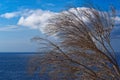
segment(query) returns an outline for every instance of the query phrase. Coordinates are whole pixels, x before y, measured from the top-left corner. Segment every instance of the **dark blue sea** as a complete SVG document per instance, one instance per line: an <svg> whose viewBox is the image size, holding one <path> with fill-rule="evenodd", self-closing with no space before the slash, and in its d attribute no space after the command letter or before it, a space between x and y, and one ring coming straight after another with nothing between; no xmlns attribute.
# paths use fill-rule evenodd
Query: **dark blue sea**
<svg viewBox="0 0 120 80"><path fill-rule="evenodd" d="M41 75L41 76L37 74L33 75L28 74L28 69L29 65L28 65L30 58L36 54L33 53L0 53L0 80L50 80L48 76L47 78L47 75ZM119 57L120 59L120 55L117 53L118 56L117 57L118 62L120 62L119 59L120 61Z"/></svg>
<svg viewBox="0 0 120 80"><path fill-rule="evenodd" d="M31 75L28 73L28 69L29 65L28 65L30 58L35 54L31 53L0 53L0 80L48 80L50 79L46 76L48 75L43 75L41 76L37 74L35 75Z"/></svg>

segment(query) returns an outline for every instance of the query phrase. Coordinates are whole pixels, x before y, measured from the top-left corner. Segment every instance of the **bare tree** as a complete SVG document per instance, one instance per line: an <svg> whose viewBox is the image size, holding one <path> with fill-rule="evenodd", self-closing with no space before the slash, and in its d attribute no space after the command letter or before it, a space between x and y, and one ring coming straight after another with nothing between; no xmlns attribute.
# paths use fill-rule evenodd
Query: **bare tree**
<svg viewBox="0 0 120 80"><path fill-rule="evenodd" d="M57 39L58 41L57 42L51 41L51 40L38 37L35 37L34 40L38 41L41 45L43 44L42 48L41 49L45 50L45 54L40 57L34 57L30 62L32 66L31 66L29 71L33 73L35 71L39 68L40 68L40 73L44 73L46 72L51 76L52 80L119 80L120 78L120 70L116 57L114 50L111 45L110 41L110 37L111 31L112 30L114 26L115 10L113 9L109 12L104 12L96 10L93 8L81 8L83 9L77 8L73 8L70 10L61 12L61 13L54 16L49 20L49 24L46 27L45 31L48 31L45 33L49 35L53 35L58 38Z"/></svg>

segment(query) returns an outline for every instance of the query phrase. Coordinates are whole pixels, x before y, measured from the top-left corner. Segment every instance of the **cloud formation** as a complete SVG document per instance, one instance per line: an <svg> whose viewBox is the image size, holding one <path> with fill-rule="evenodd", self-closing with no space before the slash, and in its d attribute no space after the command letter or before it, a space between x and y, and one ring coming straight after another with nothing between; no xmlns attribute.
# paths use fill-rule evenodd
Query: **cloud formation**
<svg viewBox="0 0 120 80"><path fill-rule="evenodd" d="M42 28L47 24L48 20L48 18L49 20L52 15L56 14L56 13L48 11L36 10L32 11L30 14L26 15L22 15L19 20L17 24L20 26L24 26L28 27L32 29L40 29L41 31L41 27Z"/></svg>
<svg viewBox="0 0 120 80"><path fill-rule="evenodd" d="M6 18L9 19L15 17L20 13L18 12L13 12L11 13L7 13L0 15L0 17Z"/></svg>
<svg viewBox="0 0 120 80"><path fill-rule="evenodd" d="M42 33L43 31L43 29L46 24L47 24L48 20L49 18L50 20L50 17L56 14L57 14L57 13L45 10L46 11L39 9L34 10L26 9L24 10L15 12L7 13L0 15L0 17L4 18L9 19L17 17L19 17L18 22L15 24L18 26L22 26L27 27L31 29L39 29Z"/></svg>
<svg viewBox="0 0 120 80"><path fill-rule="evenodd" d="M44 32L44 29L48 22L48 19L52 18L50 17L57 14L60 14L55 12L44 10L38 9L34 10L30 9L25 9L21 11L10 12L10 13L1 14L0 17L4 18L9 19L17 17L19 17L18 22L15 24L18 26L22 26L27 27L31 29L38 29L42 32ZM90 8L82 7L80 7L76 9L81 10L81 12L82 14L82 11L87 10ZM120 17L118 16L115 18L116 24L120 24ZM85 17L81 15L81 18L85 21L87 22L88 21ZM71 11L75 12L74 8L72 8L70 9L68 10Z"/></svg>

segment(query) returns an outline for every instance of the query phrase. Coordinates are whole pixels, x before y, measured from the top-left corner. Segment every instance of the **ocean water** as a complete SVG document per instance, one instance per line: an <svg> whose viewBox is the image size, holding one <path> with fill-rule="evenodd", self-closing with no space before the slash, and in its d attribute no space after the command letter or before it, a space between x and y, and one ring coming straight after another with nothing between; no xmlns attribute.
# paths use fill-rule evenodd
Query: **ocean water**
<svg viewBox="0 0 120 80"><path fill-rule="evenodd" d="M32 53L0 53L0 80L50 80L48 76L44 74L45 75L41 75L41 76L37 74L31 75L28 74L28 67L29 67L28 63L30 59L34 54ZM120 61L120 55L117 53L118 54L117 59L119 63Z"/></svg>
<svg viewBox="0 0 120 80"><path fill-rule="evenodd" d="M29 68L28 64L29 60L33 54L31 53L0 53L0 80L49 80L49 78L45 75L40 76L40 75L37 74L33 75L28 74L28 66Z"/></svg>

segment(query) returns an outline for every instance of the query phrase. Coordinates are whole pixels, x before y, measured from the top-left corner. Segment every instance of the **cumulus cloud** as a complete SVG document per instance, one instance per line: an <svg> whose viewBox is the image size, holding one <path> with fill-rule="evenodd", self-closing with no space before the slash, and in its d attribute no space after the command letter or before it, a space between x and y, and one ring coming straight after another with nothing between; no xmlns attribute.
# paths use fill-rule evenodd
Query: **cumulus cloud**
<svg viewBox="0 0 120 80"><path fill-rule="evenodd" d="M8 19L16 17L19 17L18 21L16 25L21 26L27 27L31 29L37 29L41 30L42 33L43 31L43 29L46 24L47 24L48 20L49 18L50 20L50 17L56 14L57 14L57 13L45 10L38 9L34 10L29 9L25 9L25 10L14 12L13 12L2 14L0 16L1 17Z"/></svg>
<svg viewBox="0 0 120 80"><path fill-rule="evenodd" d="M65 11L58 13L53 12L49 11L46 11L38 9L39 10L25 10L22 14L17 24L17 25L21 26L25 26L30 28L33 29L38 29L43 33L47 32L44 30L48 30L51 28L46 27L47 24L49 19L53 16L59 14L64 13L62 12L66 12ZM83 11L81 10L88 10L88 8L82 7L83 8L77 8L82 11L81 12ZM76 10L73 8L69 9L71 12L75 12ZM83 20L87 22L88 21L84 18L85 17L81 15L83 19Z"/></svg>
<svg viewBox="0 0 120 80"><path fill-rule="evenodd" d="M28 11L29 14L25 15L25 14L21 16L17 24L17 25L21 26L25 26L30 28L33 29L40 29L42 32L42 27L43 29L46 24L47 24L48 20L48 18L49 20L51 16L55 14L56 14L56 13L48 11L39 10L35 10L33 11Z"/></svg>
<svg viewBox="0 0 120 80"><path fill-rule="evenodd" d="M20 18L17 23L17 25L22 26L23 26L33 29L38 29L43 33L47 32L47 29L49 32L50 28L46 27L47 24L49 19L53 16L59 14L67 12L65 11L58 13L53 12L39 9L35 10L31 10L27 9L18 13L21 13ZM83 10L87 10L90 8L80 7L82 8L78 8L76 9L81 10L82 13ZM69 9L69 11L76 13L78 13L74 11L77 11L73 8ZM86 17L85 19L83 15L80 16L84 19L83 20L87 22L87 21Z"/></svg>
<svg viewBox="0 0 120 80"><path fill-rule="evenodd" d="M25 10L13 12L2 14L0 16L1 17L8 19L16 17L19 17L18 22L15 24L18 26L22 26L27 27L31 29L38 29L42 32L44 32L44 29L48 22L48 18L49 19L54 15L59 14L61 13L58 13L50 11L38 9L34 10L35 9L31 10L33 9L23 9ZM91 11L89 9L89 8L84 7L80 7L76 9L80 10L81 10L81 11L81 16L78 17L80 17L84 20L82 21L89 22L86 17L82 15L83 14L82 12L84 12L86 10ZM120 23L120 17L116 17L115 20L117 23ZM69 11L76 13L78 13L74 11L77 11L73 8L69 9ZM90 12L88 13L92 14ZM64 10L63 12L65 12Z"/></svg>

